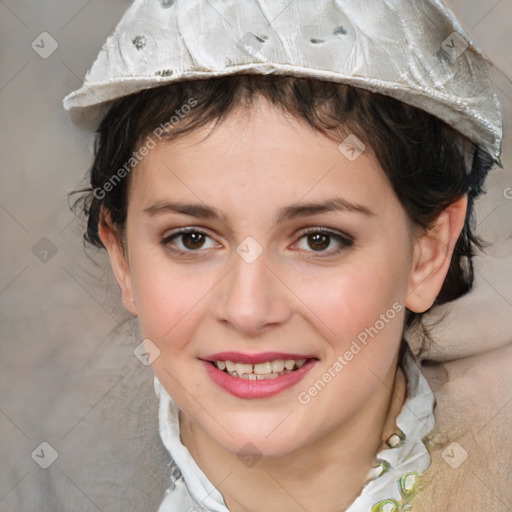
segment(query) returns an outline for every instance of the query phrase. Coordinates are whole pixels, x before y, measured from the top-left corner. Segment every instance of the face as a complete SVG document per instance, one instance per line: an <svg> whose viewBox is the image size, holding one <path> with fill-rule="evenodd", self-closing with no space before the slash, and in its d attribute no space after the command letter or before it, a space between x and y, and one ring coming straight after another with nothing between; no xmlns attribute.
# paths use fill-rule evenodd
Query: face
<svg viewBox="0 0 512 512"><path fill-rule="evenodd" d="M235 453L250 440L264 455L283 455L316 442L349 421L368 403L391 373L401 339L415 252L408 219L369 146L356 160L349 160L338 148L338 144L260 100L250 112L236 111L205 138L207 131L194 132L172 142L158 145L140 164L131 177L126 233L126 274L122 277L124 290L134 298L133 312L138 315L142 335L158 347L160 354L152 364L155 374L187 418L224 448Z"/></svg>

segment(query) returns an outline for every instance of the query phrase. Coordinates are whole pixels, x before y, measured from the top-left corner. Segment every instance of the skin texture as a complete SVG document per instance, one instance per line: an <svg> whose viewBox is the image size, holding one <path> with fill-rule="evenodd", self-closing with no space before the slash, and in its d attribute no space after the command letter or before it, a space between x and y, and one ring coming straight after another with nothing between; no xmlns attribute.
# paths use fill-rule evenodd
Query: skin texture
<svg viewBox="0 0 512 512"><path fill-rule="evenodd" d="M406 307L419 313L431 307L448 271L452 248L464 223L466 197L446 209L429 232L413 228L369 146L354 162L338 151L338 144L259 99L249 112L239 109L211 132L204 129L153 149L131 176L125 245L121 245L105 211L100 228L127 309L139 318L142 335L160 348L160 356L151 364L158 378L180 408L181 438L211 482L217 485L231 511L342 510L357 497L385 437L405 399L405 378L396 366ZM298 384L274 396L261 399L243 399L231 395L212 382L200 358L226 350L254 354L270 351L313 355L318 361ZM307 405L298 400L299 393L306 391L347 351L360 332L376 323L396 303L402 308ZM287 206L328 200L340 196L373 212L343 211L320 213L276 222L277 211ZM166 201L205 204L221 212L221 219L202 218L160 210L152 215L145 210ZM178 237L164 245L161 240L190 225L208 233L202 246L181 256L170 249L188 250L190 238ZM305 228L324 228L352 239L352 244L344 245L331 236L322 252L304 232ZM235 250L249 236L256 240L263 252L249 264ZM259 461L250 468L236 455L249 441Z"/></svg>

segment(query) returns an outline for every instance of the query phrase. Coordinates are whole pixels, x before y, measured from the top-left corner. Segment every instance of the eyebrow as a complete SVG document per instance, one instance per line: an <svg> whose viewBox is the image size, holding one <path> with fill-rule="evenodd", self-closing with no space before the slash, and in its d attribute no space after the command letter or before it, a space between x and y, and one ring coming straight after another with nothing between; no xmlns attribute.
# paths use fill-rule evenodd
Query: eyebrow
<svg viewBox="0 0 512 512"><path fill-rule="evenodd" d="M341 197L336 197L325 201L299 204L284 207L279 210L275 222L278 224L288 220L325 213L336 212L353 212L362 214L368 216L374 216L376 213L366 206L351 202ZM220 220L227 224L227 217L216 209L209 206L197 203L187 203L164 201L159 201L143 211L151 216L168 213L175 213L182 214L199 218Z"/></svg>

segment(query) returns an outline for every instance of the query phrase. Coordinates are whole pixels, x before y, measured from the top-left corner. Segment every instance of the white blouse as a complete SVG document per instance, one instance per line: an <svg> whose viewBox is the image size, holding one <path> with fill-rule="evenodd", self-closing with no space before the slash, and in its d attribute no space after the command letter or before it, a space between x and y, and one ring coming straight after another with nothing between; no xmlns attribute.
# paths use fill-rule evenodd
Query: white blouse
<svg viewBox="0 0 512 512"><path fill-rule="evenodd" d="M407 396L402 408L396 419L397 431L388 440L388 448L379 451L376 456L378 463L368 474L368 478L359 495L345 512L393 512L409 510L411 501L420 489L421 475L430 466L431 460L430 455L422 439L433 429L435 422L433 411L434 405L434 394L411 353L407 348L405 355L403 370L407 380ZM221 494L207 478L198 466L188 450L180 441L179 410L177 406L155 376L154 381L155 389L159 402L159 425L161 438L170 455L171 485L167 490L158 512L229 512Z"/></svg>

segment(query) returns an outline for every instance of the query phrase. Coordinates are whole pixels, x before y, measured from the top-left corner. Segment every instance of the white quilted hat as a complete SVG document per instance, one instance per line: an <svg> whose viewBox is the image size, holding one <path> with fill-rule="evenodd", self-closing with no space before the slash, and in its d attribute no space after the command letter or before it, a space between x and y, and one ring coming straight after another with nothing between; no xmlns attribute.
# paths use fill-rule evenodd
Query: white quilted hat
<svg viewBox="0 0 512 512"><path fill-rule="evenodd" d="M449 10L438 0L134 0L113 33L107 40L80 89L65 97L64 105L76 122L94 127L101 121L112 100L149 88L190 79L205 79L238 73L292 75L348 84L396 98L439 117L486 151L500 165L502 126L500 105L489 74L490 63Z"/></svg>

